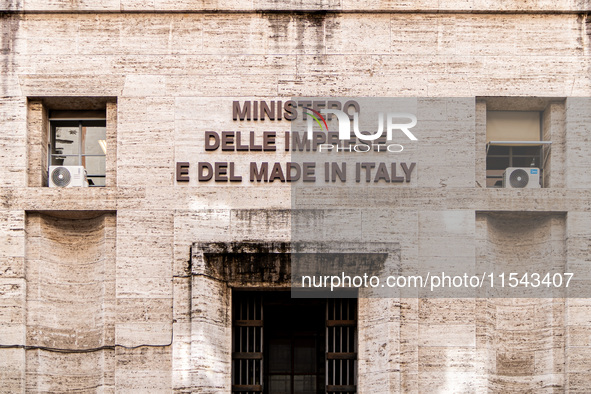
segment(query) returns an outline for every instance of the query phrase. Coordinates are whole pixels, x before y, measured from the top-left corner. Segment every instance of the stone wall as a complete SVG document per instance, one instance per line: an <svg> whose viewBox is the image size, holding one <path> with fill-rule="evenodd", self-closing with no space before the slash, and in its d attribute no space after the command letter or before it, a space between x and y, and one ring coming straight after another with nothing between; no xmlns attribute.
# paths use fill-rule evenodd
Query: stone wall
<svg viewBox="0 0 591 394"><path fill-rule="evenodd" d="M490 213L535 211L551 218L538 232L559 245L552 249L561 263L584 270L590 261L588 246L591 239L589 112L591 88L590 4L587 0L539 1L304 1L292 6L270 1L203 2L158 0L147 2L121 0L87 1L0 0L0 310L0 392L51 391L112 392L228 392L231 287L198 271L199 256L191 253L191 245L197 243L290 242L292 233L292 205L309 210L310 237L319 242L366 241L400 243L400 264L443 264L452 260L471 264L494 252L493 241L508 242L505 230L512 229ZM359 392L430 392L438 389L459 392L507 391L512 389L584 392L590 387L591 303L585 299L526 300L502 299L391 299L362 298L359 302ZM295 192L287 184L175 182L175 161L196 161L207 153L202 150L203 130L267 130L269 124L237 124L231 120L231 100L273 100L312 95L345 96L430 97L423 107L442 116L421 136L425 143L416 151L418 178L407 185L372 188L343 188L337 206L324 185ZM545 134L553 140L548 188L535 190L484 189L486 109L530 105L544 112ZM108 130L107 187L64 190L44 187L46 110L79 105L106 108ZM290 157L282 151L264 156L256 153L234 155L239 164L254 160L284 161ZM446 112L445 97L473 98L460 115ZM338 233L338 221L372 224L370 232ZM276 122L271 129L288 130L290 124ZM358 209L358 201L370 201L370 209ZM526 97L500 102L494 96Z"/></svg>

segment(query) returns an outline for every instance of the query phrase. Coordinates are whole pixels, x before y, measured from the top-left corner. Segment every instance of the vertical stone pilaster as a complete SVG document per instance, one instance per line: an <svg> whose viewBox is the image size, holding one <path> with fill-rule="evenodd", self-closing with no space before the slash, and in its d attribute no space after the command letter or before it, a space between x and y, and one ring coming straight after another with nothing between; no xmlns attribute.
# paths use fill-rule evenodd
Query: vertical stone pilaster
<svg viewBox="0 0 591 394"><path fill-rule="evenodd" d="M399 299L391 298L360 298L358 306L358 393L400 392L402 388L401 369L400 304Z"/></svg>
<svg viewBox="0 0 591 394"><path fill-rule="evenodd" d="M106 164L106 187L115 187L117 184L117 124L118 120L117 113L117 102L106 102L106 133L107 141Z"/></svg>
<svg viewBox="0 0 591 394"><path fill-rule="evenodd" d="M544 141L552 141L551 147L545 147L543 150L543 157L546 161L544 167L544 187L561 188L565 188L565 177L566 173L565 162L565 110L564 103L558 102L554 103L550 103L543 113L542 130Z"/></svg>
<svg viewBox="0 0 591 394"><path fill-rule="evenodd" d="M477 187L486 188L486 158L487 154L486 149L486 101L477 99L475 109L475 168L476 172L475 177Z"/></svg>
<svg viewBox="0 0 591 394"><path fill-rule="evenodd" d="M566 300L564 319L566 334L565 370L566 380L565 388L567 392L585 392L591 385L591 374L588 367L591 362L591 300L587 298L575 298L571 297ZM568 212L566 226L567 230L566 253L567 264L566 272L576 272L580 274L575 278L576 288L587 287L591 277L591 257L588 252L591 239L588 232L591 221L591 212Z"/></svg>
<svg viewBox="0 0 591 394"><path fill-rule="evenodd" d="M231 290L226 283L217 279L207 276L205 272L205 263L202 252L193 251L193 263L191 285L191 390L198 393L231 392Z"/></svg>
<svg viewBox="0 0 591 394"><path fill-rule="evenodd" d="M27 121L27 162L28 166L27 170L28 186L33 187L47 186L48 154L48 113L41 100L32 100L28 102Z"/></svg>
<svg viewBox="0 0 591 394"><path fill-rule="evenodd" d="M185 277L173 277L173 324L172 365L172 390L180 392L186 392L190 390L191 386L191 304L192 300L191 295L192 277L188 275Z"/></svg>
<svg viewBox="0 0 591 394"><path fill-rule="evenodd" d="M25 383L25 350L19 347L25 345L26 321L26 302L25 257L25 222L24 211L0 210L0 345L9 346L14 348L0 349L0 391L19 393L24 393Z"/></svg>
<svg viewBox="0 0 591 394"><path fill-rule="evenodd" d="M591 122L591 98L581 97L569 97L566 101L566 120L565 157L566 179L565 186L570 189L578 189L591 187L591 177L586 176L591 170L591 146L588 142L589 130L589 125Z"/></svg>

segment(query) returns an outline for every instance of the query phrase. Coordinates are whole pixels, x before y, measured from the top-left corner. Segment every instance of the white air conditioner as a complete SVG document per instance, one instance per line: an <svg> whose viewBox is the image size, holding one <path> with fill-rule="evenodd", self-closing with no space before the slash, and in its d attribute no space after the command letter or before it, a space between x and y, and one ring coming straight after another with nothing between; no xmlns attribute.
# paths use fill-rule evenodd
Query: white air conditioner
<svg viewBox="0 0 591 394"><path fill-rule="evenodd" d="M87 177L85 168L82 166L50 166L49 171L49 187L88 187Z"/></svg>
<svg viewBox="0 0 591 394"><path fill-rule="evenodd" d="M503 175L503 188L540 188L540 170L537 168L528 167L522 168L509 167L505 171Z"/></svg>

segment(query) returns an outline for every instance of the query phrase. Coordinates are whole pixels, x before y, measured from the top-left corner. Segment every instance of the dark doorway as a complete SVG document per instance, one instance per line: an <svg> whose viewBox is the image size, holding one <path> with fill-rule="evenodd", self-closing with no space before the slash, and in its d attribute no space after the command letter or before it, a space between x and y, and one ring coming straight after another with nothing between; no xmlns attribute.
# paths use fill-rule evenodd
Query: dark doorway
<svg viewBox="0 0 591 394"><path fill-rule="evenodd" d="M265 393L282 394L313 394L325 392L325 316L326 300L290 299L290 292L281 292L267 298L263 306L265 317L265 329L264 342L266 346L264 354L266 375Z"/></svg>
<svg viewBox="0 0 591 394"><path fill-rule="evenodd" d="M356 392L356 367L357 355L356 351L357 299L292 299L290 291L235 291L233 295L232 382L233 380L233 393L297 394L340 393Z"/></svg>

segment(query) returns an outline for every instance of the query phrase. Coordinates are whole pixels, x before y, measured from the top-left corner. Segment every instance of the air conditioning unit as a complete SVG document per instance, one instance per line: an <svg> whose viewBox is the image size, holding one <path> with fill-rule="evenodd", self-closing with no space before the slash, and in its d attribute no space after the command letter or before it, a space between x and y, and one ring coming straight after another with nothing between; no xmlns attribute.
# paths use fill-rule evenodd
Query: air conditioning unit
<svg viewBox="0 0 591 394"><path fill-rule="evenodd" d="M88 187L87 173L84 166L49 166L49 187Z"/></svg>
<svg viewBox="0 0 591 394"><path fill-rule="evenodd" d="M540 188L540 170L537 168L532 168L530 167L520 168L511 167L506 169L503 175L503 188Z"/></svg>

